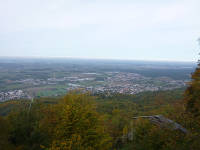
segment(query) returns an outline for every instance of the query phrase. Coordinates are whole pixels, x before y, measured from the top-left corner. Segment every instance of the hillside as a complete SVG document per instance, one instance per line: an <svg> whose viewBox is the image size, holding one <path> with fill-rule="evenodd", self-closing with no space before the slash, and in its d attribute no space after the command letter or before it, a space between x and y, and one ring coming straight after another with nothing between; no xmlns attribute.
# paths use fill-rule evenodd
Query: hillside
<svg viewBox="0 0 200 150"><path fill-rule="evenodd" d="M178 89L174 91L147 92L136 95L128 95L122 94L108 95L104 94L92 96L92 95L86 93L82 94L78 91L71 92L64 97L52 98L35 99L30 108L30 101L9 101L0 104L1 123L1 128L3 132L0 136L2 140L1 147L6 150L13 149L30 150L47 149L51 150L56 149L64 149L68 150L75 149L107 150L115 148L119 150L140 149L178 149L198 149L198 138L199 126L195 119L188 114L184 114L183 99L184 89ZM156 115L161 114L166 117L171 119L176 122L179 123L190 131L190 134L185 135L181 132L172 130L168 128L163 128L153 124L145 119L140 119L134 120L130 118L145 115ZM131 133L132 137L127 136Z"/></svg>

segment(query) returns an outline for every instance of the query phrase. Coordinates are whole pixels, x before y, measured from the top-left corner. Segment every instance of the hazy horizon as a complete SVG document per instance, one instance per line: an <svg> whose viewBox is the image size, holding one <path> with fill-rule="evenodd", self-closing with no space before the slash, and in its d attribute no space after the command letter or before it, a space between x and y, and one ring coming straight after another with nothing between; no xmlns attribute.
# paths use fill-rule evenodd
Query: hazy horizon
<svg viewBox="0 0 200 150"><path fill-rule="evenodd" d="M199 47L196 41L200 36L200 22L199 18L200 10L200 0L177 0L161 1L155 0L151 1L145 0L140 1L132 0L117 1L112 0L108 1L102 0L93 1L89 0L82 1L78 0L52 0L48 1L32 0L31 1L21 0L16 1L10 0L0 1L0 57L12 57L63 58L98 59L136 60L149 61L177 61L196 62L198 59Z"/></svg>
<svg viewBox="0 0 200 150"><path fill-rule="evenodd" d="M89 60L94 61L122 61L127 62L125 61L130 62L150 62L167 63L187 63L196 64L199 62L197 61L192 61L176 60L152 60L144 59L146 60L136 59L128 59L112 58L95 58L79 57L55 57L51 56L47 57L49 56L44 57L32 56L0 56L1 59L8 60L59 60L57 61L62 60L80 60L78 61L84 60L82 61L86 60L91 61Z"/></svg>

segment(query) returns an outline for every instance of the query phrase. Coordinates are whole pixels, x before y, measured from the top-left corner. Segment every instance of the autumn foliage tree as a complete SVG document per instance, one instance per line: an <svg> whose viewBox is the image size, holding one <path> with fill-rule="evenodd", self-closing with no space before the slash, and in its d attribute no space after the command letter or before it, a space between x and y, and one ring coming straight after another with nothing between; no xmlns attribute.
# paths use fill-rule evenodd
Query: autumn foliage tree
<svg viewBox="0 0 200 150"><path fill-rule="evenodd" d="M199 60L198 65L195 71L192 75L192 81L190 82L188 87L185 92L185 99L186 107L186 111L191 113L195 116L200 116L200 62ZM200 38L199 40L199 45L200 43Z"/></svg>
<svg viewBox="0 0 200 150"><path fill-rule="evenodd" d="M96 105L94 102L94 97L90 96L87 94L75 94L71 93L67 95L61 100L59 104L55 105L55 110L56 114L54 115L55 119L53 133L52 132L53 137L54 137L50 146L50 147L46 149L52 150L104 150L108 150L111 146L111 139L105 131L105 127L103 121L99 115L96 111Z"/></svg>
<svg viewBox="0 0 200 150"><path fill-rule="evenodd" d="M104 116L99 114L96 109L95 97L91 96L87 93L83 93L71 92L64 97L59 100L56 104L49 104L39 103L43 101L39 101L35 100L31 105L28 101L17 110L4 117L0 117L0 150L10 150L8 149L17 150L109 150L112 146L112 139L106 131L105 121Z"/></svg>

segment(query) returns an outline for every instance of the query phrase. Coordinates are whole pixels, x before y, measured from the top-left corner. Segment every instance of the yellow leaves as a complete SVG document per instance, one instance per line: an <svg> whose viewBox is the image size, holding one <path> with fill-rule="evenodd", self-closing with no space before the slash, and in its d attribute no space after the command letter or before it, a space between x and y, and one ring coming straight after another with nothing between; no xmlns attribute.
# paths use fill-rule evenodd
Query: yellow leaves
<svg viewBox="0 0 200 150"><path fill-rule="evenodd" d="M123 135L127 135L128 133L128 127L126 125L123 129Z"/></svg>
<svg viewBox="0 0 200 150"><path fill-rule="evenodd" d="M67 95L60 102L59 104L55 105L55 110L57 121L57 122L54 127L53 134L53 141L49 150L57 149L60 150L105 150L111 147L111 141L109 136L105 133L104 126L102 126L102 123L97 112L96 111L96 106L93 100L95 98L86 94L73 94L71 93Z"/></svg>
<svg viewBox="0 0 200 150"><path fill-rule="evenodd" d="M44 145L40 145L41 149L45 149L46 147Z"/></svg>

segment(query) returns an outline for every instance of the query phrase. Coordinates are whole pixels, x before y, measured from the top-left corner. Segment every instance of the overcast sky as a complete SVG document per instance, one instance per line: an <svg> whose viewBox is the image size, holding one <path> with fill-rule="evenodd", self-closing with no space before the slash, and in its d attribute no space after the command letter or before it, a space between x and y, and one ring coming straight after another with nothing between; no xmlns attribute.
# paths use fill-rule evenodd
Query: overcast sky
<svg viewBox="0 0 200 150"><path fill-rule="evenodd" d="M159 60L196 61L198 58L198 45L197 40L200 36L200 0L0 0L0 56L25 56L48 57L71 57L94 58L109 58L147 60Z"/></svg>

